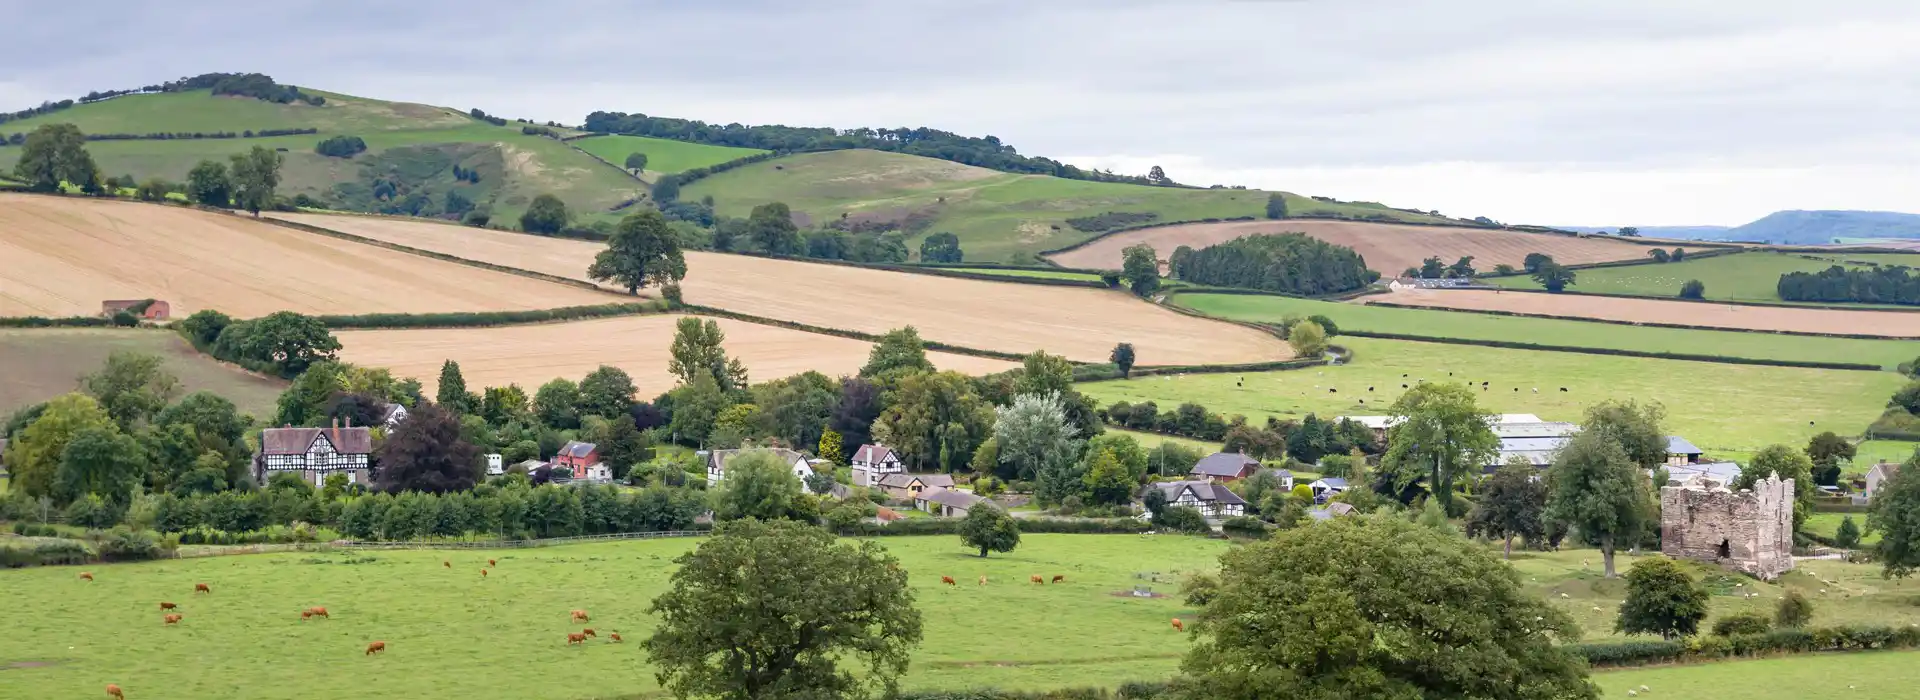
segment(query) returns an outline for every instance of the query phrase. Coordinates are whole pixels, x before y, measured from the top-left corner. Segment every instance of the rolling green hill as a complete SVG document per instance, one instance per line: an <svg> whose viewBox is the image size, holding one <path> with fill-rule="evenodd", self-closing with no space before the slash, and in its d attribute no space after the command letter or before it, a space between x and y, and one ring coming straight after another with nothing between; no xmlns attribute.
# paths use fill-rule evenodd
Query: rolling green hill
<svg viewBox="0 0 1920 700"><path fill-rule="evenodd" d="M1152 213L1159 222L1262 216L1269 193L1251 190L1169 188L1006 173L918 156L869 150L840 150L787 156L730 170L687 185L680 197L689 201L712 195L720 215L745 216L755 206L776 201L788 203L805 225L821 226L843 218L853 224L896 228L913 233L910 249L926 234L945 231L959 235L968 260L1032 262L1034 253L1087 240L1103 229L1077 230L1068 220L1111 212ZM1413 214L1376 205L1325 202L1286 193L1290 212L1296 216L1376 217L1396 221L1442 221L1436 217Z"/></svg>
<svg viewBox="0 0 1920 700"><path fill-rule="evenodd" d="M708 166L766 152L758 149L726 147L647 137L619 135L599 135L568 142L572 145L611 163L623 165L629 153L644 153L648 158L647 173L649 181L658 174L671 174Z"/></svg>
<svg viewBox="0 0 1920 700"><path fill-rule="evenodd" d="M451 190L477 203L491 204L495 221L510 224L538 193L552 192L567 202L578 221L612 220L622 215L611 208L645 196L646 186L628 174L558 140L521 133L521 124L494 125L449 108L385 101L312 91L327 98L325 105L277 104L247 97L215 96L206 90L125 96L0 125L0 133L25 132L45 123L74 123L87 133L207 132L315 128L318 134L259 138L92 141L87 148L107 174L183 181L192 167L203 159L221 160L259 144L284 152L282 195L305 194L342 209L389 210L417 192L436 214ZM359 136L369 149L348 160L315 154L316 143L332 135ZM400 193L383 201L374 196L374 184L383 178L398 185ZM454 165L479 172L479 183L458 182L451 173ZM0 147L0 169L11 169L20 149Z"/></svg>
<svg viewBox="0 0 1920 700"><path fill-rule="evenodd" d="M1830 253L1787 253L1771 251L1753 251L1733 254L1690 259L1681 262L1578 270L1574 291L1675 298L1684 282L1698 279L1705 285L1705 298L1712 300L1781 302L1776 286L1782 275L1791 272L1818 272L1835 265L1858 267L1861 262L1915 266L1920 263L1920 255L1862 254L1837 251ZM1541 289L1540 284L1526 275L1490 279L1499 286L1520 289Z"/></svg>

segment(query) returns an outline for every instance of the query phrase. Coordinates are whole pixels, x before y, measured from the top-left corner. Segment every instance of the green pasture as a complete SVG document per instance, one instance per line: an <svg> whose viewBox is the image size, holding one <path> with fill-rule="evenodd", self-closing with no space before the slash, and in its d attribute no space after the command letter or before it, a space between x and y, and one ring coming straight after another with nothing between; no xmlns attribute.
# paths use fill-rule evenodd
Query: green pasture
<svg viewBox="0 0 1920 700"><path fill-rule="evenodd" d="M1892 440L1866 440L1856 445L1856 455L1852 462L1852 471L1863 472L1874 464L1880 462L1904 463L1908 459L1913 456L1920 443Z"/></svg>
<svg viewBox="0 0 1920 700"><path fill-rule="evenodd" d="M1067 219L1117 211L1158 213L1162 222L1263 215L1268 192L1250 190L1169 188L1000 173L917 156L868 150L845 150L792 155L742 167L695 182L684 189L683 198L714 197L719 214L744 217L755 205L783 201L816 225L848 214L904 221L910 216L928 222L919 233L952 232L959 236L968 260L984 261L1030 260L1033 253L1089 239L1096 234L1076 230L1065 223ZM1289 194L1288 203L1293 215L1380 215L1396 221L1433 221L1438 219L1367 204L1329 203Z"/></svg>
<svg viewBox="0 0 1920 700"><path fill-rule="evenodd" d="M1133 437L1142 447L1151 449L1163 443L1171 442L1200 452L1204 455L1221 451L1222 447L1221 443L1176 436L1172 436L1149 432L1122 429L1111 426L1105 426L1105 432L1124 435Z"/></svg>
<svg viewBox="0 0 1920 700"><path fill-rule="evenodd" d="M1823 253L1812 253L1811 255L1832 260L1838 263L1873 263L1890 266L1920 267L1920 253L1856 253L1845 251L1834 251Z"/></svg>
<svg viewBox="0 0 1920 700"><path fill-rule="evenodd" d="M1658 297L1677 297L1682 285L1690 280L1699 280L1705 285L1705 298L1712 300L1778 302L1777 283L1782 275L1792 272L1818 272L1849 260L1867 261L1885 257L1916 259L1920 256L1853 255L1841 253L1813 255L1821 259L1811 259L1805 254L1764 251L1752 251L1740 253L1688 259L1683 262L1586 269L1579 270L1574 291ZM1489 278L1493 284L1509 288L1540 289L1540 285L1529 276Z"/></svg>
<svg viewBox="0 0 1920 700"><path fill-rule="evenodd" d="M1285 371L1149 377L1076 384L1076 389L1103 403L1153 401L1165 408L1192 401L1225 415L1241 414L1256 420L1269 416L1298 419L1310 412L1323 416L1383 414L1403 389L1420 381L1488 383L1480 406L1498 413L1534 413L1550 420L1578 420L1587 405L1610 398L1663 402L1668 412L1668 429L1719 456L1738 460L1768 444L1804 445L1811 436L1825 430L1856 436L1879 415L1888 397L1905 381L1894 373L1769 367L1523 350L1349 337L1339 341L1356 352L1352 364Z"/></svg>
<svg viewBox="0 0 1920 700"><path fill-rule="evenodd" d="M515 698L660 697L640 644L655 622L644 610L664 588L674 557L697 544L691 539L579 545L528 550L295 553L232 556L92 567L94 583L79 582L74 566L0 570L0 585L17 611L0 641L1 698L97 697L105 683L118 683L131 699L154 700L241 697L270 700L388 697L510 697ZM1112 686L1128 680L1169 678L1188 644L1166 621L1189 613L1176 593L1182 575L1215 567L1223 541L1171 536L1099 535L1027 535L1016 552L983 559L973 556L953 536L881 538L911 574L926 633L904 684L911 688ZM563 635L581 628L567 618L572 609L586 609L601 638L569 649ZM157 604L178 602L184 623L165 628ZM1177 595L1155 600L1116 595L1138 585ZM328 607L334 619L301 621L297 612L315 604ZM1065 585L1032 586L1025 581L1033 575L1065 574ZM388 652L367 658L362 649L372 640L387 641ZM477 573L489 557L499 561L489 578ZM944 574L966 583L952 590L939 584ZM193 595L197 582L210 583L213 595ZM614 630L627 638L621 645L605 639Z"/></svg>
<svg viewBox="0 0 1920 700"><path fill-rule="evenodd" d="M1671 697L1710 700L1801 700L1815 698L1843 698L1847 700L1898 700L1913 697L1915 685L1920 684L1920 651L1875 652L1804 655L1775 658L1600 672L1592 677L1610 700L1628 697L1627 692L1645 686L1651 691L1639 697L1660 698Z"/></svg>
<svg viewBox="0 0 1920 700"><path fill-rule="evenodd" d="M1830 538L1836 536L1844 518L1851 516L1862 534L1861 541L1863 545L1871 545L1880 541L1880 533L1870 533L1866 532L1867 514L1863 513L1844 514L1840 513L1817 513L1810 515L1802 528L1806 531L1825 536Z"/></svg>
<svg viewBox="0 0 1920 700"><path fill-rule="evenodd" d="M765 152L760 149L727 147L656 138L621 135L601 135L576 140L568 143L612 163L622 166L629 154L639 152L648 155L648 173L670 174L713 165Z"/></svg>
<svg viewBox="0 0 1920 700"><path fill-rule="evenodd" d="M371 131L443 128L481 123L458 111L447 108L347 96L301 88L305 92L322 95L328 103L315 107L303 103L277 104L247 97L213 96L209 90L124 96L71 108L0 126L6 133L29 131L46 123L73 123L86 133L204 132L304 128L317 128L323 134L348 133L364 136Z"/></svg>
<svg viewBox="0 0 1920 700"><path fill-rule="evenodd" d="M1819 337L1731 331L1714 331L1634 326L1606 323L1507 316L1460 311L1392 308L1271 296L1212 294L1182 294L1174 297L1174 303L1222 318L1275 324L1290 316L1327 315L1342 329L1462 339L1519 342L1586 348L1700 354L1757 359L1830 362L1871 363L1890 369L1920 354L1920 342Z"/></svg>
<svg viewBox="0 0 1920 700"><path fill-rule="evenodd" d="M0 329L0 361L8 370L0 373L0 418L26 406L76 390L81 375L98 371L112 352L125 350L155 354L164 358L164 368L180 380L182 394L198 391L211 391L234 402L241 411L266 421L274 415L278 395L285 389L285 382L254 375L194 351L179 335L163 329L48 328L44 329Z"/></svg>

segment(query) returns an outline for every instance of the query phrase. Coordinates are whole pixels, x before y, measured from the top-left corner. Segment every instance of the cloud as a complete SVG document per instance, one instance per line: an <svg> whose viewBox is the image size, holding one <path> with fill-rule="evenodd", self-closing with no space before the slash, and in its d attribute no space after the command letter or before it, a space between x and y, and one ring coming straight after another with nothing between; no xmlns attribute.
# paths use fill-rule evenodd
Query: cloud
<svg viewBox="0 0 1920 700"><path fill-rule="evenodd" d="M297 2L259 4L214 0L194 3L139 3L108 14L80 5L37 7L33 31L12 54L28 64L0 86L0 108L213 70L256 70L321 89L572 123L601 108L727 122L854 126L928 126L973 134L993 134L1029 153L1136 173L1157 162L1185 181L1238 183L1532 222L1610 224L1739 223L1780 208L1904 207L1915 180L1903 172L1920 148L1908 116L1920 110L1920 93L1908 67L1920 62L1920 5L1902 0L1870 0L1814 7L1803 2L1388 0L1277 2L1210 0L1048 0L629 2ZM235 31L238 20L276 31Z"/></svg>

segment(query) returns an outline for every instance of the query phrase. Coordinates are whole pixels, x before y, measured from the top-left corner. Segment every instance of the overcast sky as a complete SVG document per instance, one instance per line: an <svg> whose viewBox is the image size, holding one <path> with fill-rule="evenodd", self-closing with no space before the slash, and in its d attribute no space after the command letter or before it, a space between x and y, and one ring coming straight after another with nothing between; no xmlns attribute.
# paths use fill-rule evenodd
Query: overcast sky
<svg viewBox="0 0 1920 700"><path fill-rule="evenodd" d="M211 71L259 71L285 82L338 92L573 123L597 109L730 122L837 126L929 126L972 135L992 134L1028 153L1138 174L1157 163L1182 182L1239 184L1529 223L1577 225L1740 224L1778 209L1920 209L1920 3L1912 0L1780 1L1604 0L889 0L506 2L496 0L139 2L126 9L51 2L8 15L9 70L0 71L0 110Z"/></svg>

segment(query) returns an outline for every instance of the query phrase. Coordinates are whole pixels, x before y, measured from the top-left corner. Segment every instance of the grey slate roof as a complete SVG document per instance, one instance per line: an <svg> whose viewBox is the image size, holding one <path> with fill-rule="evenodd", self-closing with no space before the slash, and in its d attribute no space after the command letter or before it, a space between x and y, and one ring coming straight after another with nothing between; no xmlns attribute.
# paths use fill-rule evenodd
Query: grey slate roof
<svg viewBox="0 0 1920 700"><path fill-rule="evenodd" d="M895 454L890 448L882 444L874 443L870 444L863 444L856 452L850 461L877 463L886 461L887 457Z"/></svg>
<svg viewBox="0 0 1920 700"><path fill-rule="evenodd" d="M1151 488L1158 488L1165 494L1169 502L1175 501L1184 490L1191 489L1202 503L1218 503L1224 505L1245 505L1245 501L1223 485L1205 481L1174 481L1172 482L1160 482L1150 485Z"/></svg>
<svg viewBox="0 0 1920 700"><path fill-rule="evenodd" d="M344 454L368 454L372 453L371 432L367 427L343 427L339 428L269 428L262 431L261 442L263 455L305 454L313 443L322 433L326 434L335 451Z"/></svg>
<svg viewBox="0 0 1920 700"><path fill-rule="evenodd" d="M597 444L578 441L569 441L559 449L558 454L575 458L585 458L590 453L597 448Z"/></svg>
<svg viewBox="0 0 1920 700"><path fill-rule="evenodd" d="M1189 474L1213 477L1231 477L1238 478L1245 469L1259 467L1259 461L1243 454L1219 452L1202 458L1190 469Z"/></svg>
<svg viewBox="0 0 1920 700"><path fill-rule="evenodd" d="M987 500L972 494L948 488L931 487L922 491L916 496L916 500L924 500L954 508L971 509L982 501Z"/></svg>
<svg viewBox="0 0 1920 700"><path fill-rule="evenodd" d="M1344 489L1348 486L1346 478L1334 477L1327 477L1319 480L1318 482L1327 487Z"/></svg>
<svg viewBox="0 0 1920 700"><path fill-rule="evenodd" d="M1693 476L1704 476L1717 482L1725 484L1731 483L1738 479L1742 471L1740 464L1727 461L1719 461L1685 465L1667 466L1669 481L1683 481Z"/></svg>
<svg viewBox="0 0 1920 700"><path fill-rule="evenodd" d="M1667 436L1667 452L1671 454L1697 455L1705 453L1702 449L1696 446L1689 441L1682 437L1676 436Z"/></svg>
<svg viewBox="0 0 1920 700"><path fill-rule="evenodd" d="M877 483L882 487L905 488L915 479L920 480L925 487L952 488L955 484L951 474L939 474L893 473L882 476Z"/></svg>

